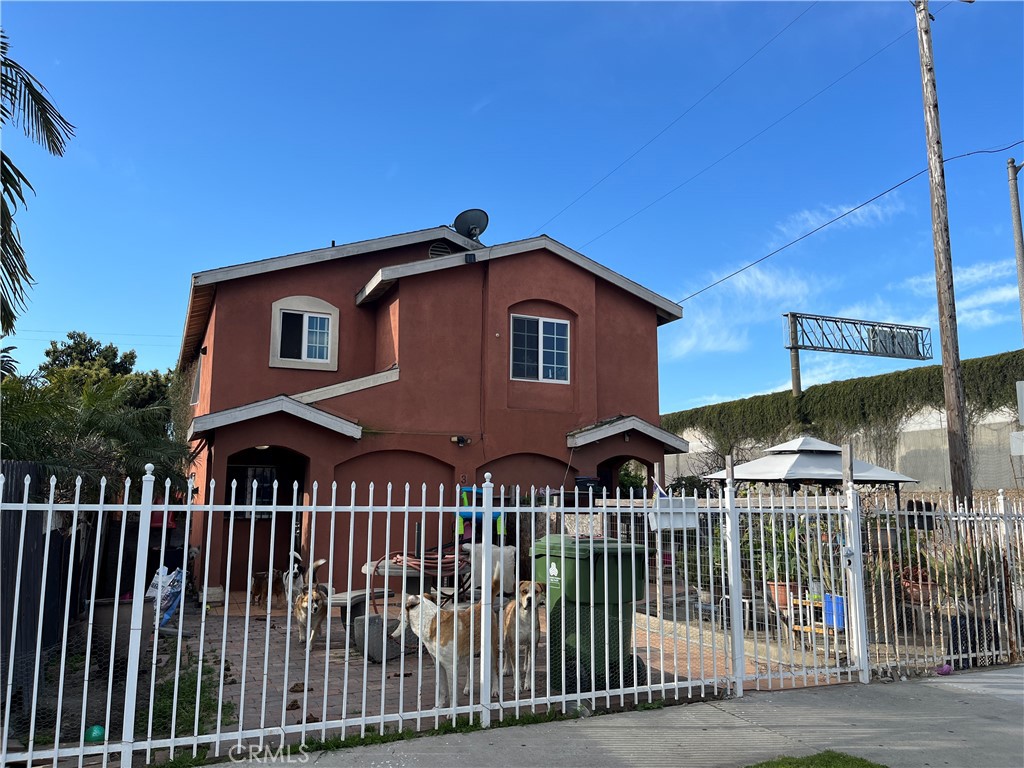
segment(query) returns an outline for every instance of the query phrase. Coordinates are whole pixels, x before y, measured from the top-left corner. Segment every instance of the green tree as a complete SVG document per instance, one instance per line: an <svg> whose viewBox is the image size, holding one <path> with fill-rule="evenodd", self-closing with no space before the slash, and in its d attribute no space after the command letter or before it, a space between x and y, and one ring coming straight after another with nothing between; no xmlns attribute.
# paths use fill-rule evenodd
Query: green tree
<svg viewBox="0 0 1024 768"><path fill-rule="evenodd" d="M126 375L133 372L137 357L134 349L122 354L114 344L103 345L83 332L73 331L67 334L67 342L51 341L49 347L44 353L46 360L39 368L40 373L47 377L51 372L59 369L80 368L87 370L105 370L114 375Z"/></svg>
<svg viewBox="0 0 1024 768"><path fill-rule="evenodd" d="M139 372L134 371L137 355L133 349L123 353L113 344L104 345L81 331L68 332L66 342L51 341L49 347L44 353L46 360L38 370L49 382L76 390L117 377L130 377L136 381L131 405L141 408L165 404L168 398L172 374L157 371Z"/></svg>
<svg viewBox="0 0 1024 768"><path fill-rule="evenodd" d="M174 488L185 488L185 472L193 457L188 445L169 434L170 407L167 402L141 407L135 406L141 381L131 376L116 376L88 383L77 391L63 382L55 383L35 374L30 376L9 376L0 383L4 421L2 448L5 459L36 462L58 479L58 494L63 500L72 497L75 477L80 476L92 486L104 477L110 482L121 482L125 477L140 478L148 461L154 463L158 478L171 478Z"/></svg>
<svg viewBox="0 0 1024 768"><path fill-rule="evenodd" d="M635 493L641 494L647 483L647 479L644 467L638 462L631 460L622 465L618 474L618 487L624 494L628 494L629 490L633 489Z"/></svg>
<svg viewBox="0 0 1024 768"><path fill-rule="evenodd" d="M159 478L170 478L175 488L184 489L186 472L195 455L182 437L182 429L171 429L173 417L172 397L173 373L134 372L135 351L121 352L112 344L105 345L82 332L72 331L65 342L52 341L38 372L28 376L7 375L0 384L4 422L2 441L4 459L36 462L58 479L58 493L63 499L72 497L77 475L92 485L104 477L111 483L142 476L146 462L154 463ZM173 390L177 399L182 397L179 386Z"/></svg>
<svg viewBox="0 0 1024 768"><path fill-rule="evenodd" d="M6 34L0 28L0 126L21 124L27 137L42 146L53 155L62 157L66 143L74 134L74 126L65 119L47 97L47 91L37 79L8 56L9 44ZM0 175L2 179L2 210L0 214L0 332L5 336L13 331L17 315L24 308L27 288L32 282L14 215L19 204L26 206L25 189L35 192L29 181L5 152L0 152Z"/></svg>

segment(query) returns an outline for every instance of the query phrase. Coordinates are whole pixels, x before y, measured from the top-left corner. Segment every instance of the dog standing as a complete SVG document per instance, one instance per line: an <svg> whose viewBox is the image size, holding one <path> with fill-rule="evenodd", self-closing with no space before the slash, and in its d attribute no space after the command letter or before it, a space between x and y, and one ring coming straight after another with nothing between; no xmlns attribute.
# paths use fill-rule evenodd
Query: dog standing
<svg viewBox="0 0 1024 768"><path fill-rule="evenodd" d="M503 672L507 670L514 673L516 690L532 690L532 674L537 650L540 640L539 611L546 605L545 584L529 581L520 581L514 599L507 604L503 610L502 633L502 643L504 651L504 663Z"/></svg>
<svg viewBox="0 0 1024 768"><path fill-rule="evenodd" d="M310 583L297 594L293 602L293 612L302 642L308 646L312 643L315 637L328 613L330 600L328 587L316 581L316 570L328 561L325 559L319 559L312 564L309 572L310 576Z"/></svg>
<svg viewBox="0 0 1024 768"><path fill-rule="evenodd" d="M279 570L275 570L254 573L251 580L250 597L253 606L272 604L275 599L279 598L284 600L286 596L286 590L283 579L284 573Z"/></svg>
<svg viewBox="0 0 1024 768"><path fill-rule="evenodd" d="M481 652L481 632L482 602L459 610L441 609L427 594L408 596L402 615L402 620L391 636L400 637L404 634L406 626L410 626L441 670L440 705L447 706L454 703L457 666L462 661L467 671L463 693L468 695L472 681L468 673L468 662L472 656ZM500 678L498 659L499 640L497 614L491 613L491 697L497 696Z"/></svg>
<svg viewBox="0 0 1024 768"><path fill-rule="evenodd" d="M296 598L304 590L306 582L305 577L306 570L302 563L302 556L293 550L290 554L291 564L288 570L284 571L273 569L252 574L250 588L250 598L252 605L258 606L273 602L277 598L281 598L287 606L293 606Z"/></svg>

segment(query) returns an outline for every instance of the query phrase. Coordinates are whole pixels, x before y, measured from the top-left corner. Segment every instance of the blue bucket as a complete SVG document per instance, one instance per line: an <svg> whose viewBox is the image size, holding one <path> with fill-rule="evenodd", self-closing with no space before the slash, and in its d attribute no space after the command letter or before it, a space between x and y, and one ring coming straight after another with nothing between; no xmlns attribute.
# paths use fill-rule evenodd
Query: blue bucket
<svg viewBox="0 0 1024 768"><path fill-rule="evenodd" d="M842 596L825 593L823 602L824 614L824 620L826 627L841 630L845 630L845 600Z"/></svg>

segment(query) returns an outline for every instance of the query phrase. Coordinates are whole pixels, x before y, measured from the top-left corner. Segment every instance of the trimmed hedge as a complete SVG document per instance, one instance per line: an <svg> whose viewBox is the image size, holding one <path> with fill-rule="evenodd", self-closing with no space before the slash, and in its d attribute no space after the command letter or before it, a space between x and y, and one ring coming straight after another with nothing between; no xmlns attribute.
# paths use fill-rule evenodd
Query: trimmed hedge
<svg viewBox="0 0 1024 768"><path fill-rule="evenodd" d="M810 387L796 399L787 391L684 410L662 416L662 428L678 434L690 428L700 430L719 453L729 453L752 443L764 446L804 433L837 443L857 432L878 435L895 432L908 417L925 407L944 408L944 398L941 365L932 365L876 376L839 381ZM1024 379L1024 351L1019 350L992 356L962 361L962 369L967 410L974 421L1002 409L1016 407L1016 382Z"/></svg>

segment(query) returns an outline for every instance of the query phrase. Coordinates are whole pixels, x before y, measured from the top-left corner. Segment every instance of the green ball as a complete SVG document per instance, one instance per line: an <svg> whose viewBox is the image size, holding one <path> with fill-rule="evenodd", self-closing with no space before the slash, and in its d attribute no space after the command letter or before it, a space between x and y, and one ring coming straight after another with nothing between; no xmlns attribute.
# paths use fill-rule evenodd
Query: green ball
<svg viewBox="0 0 1024 768"><path fill-rule="evenodd" d="M103 726L99 725L94 725L87 728L85 735L85 741L88 743L94 743L103 742L105 737L105 731Z"/></svg>

